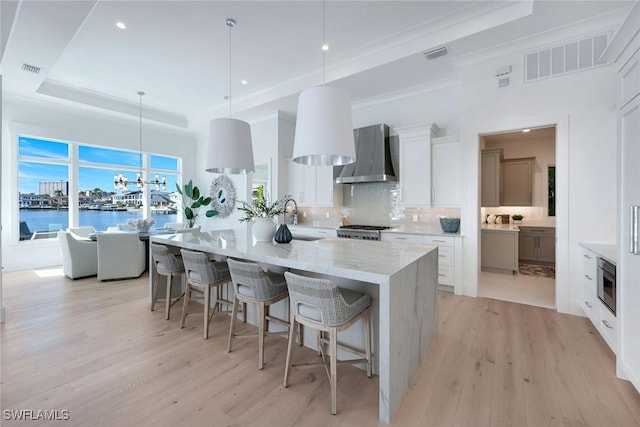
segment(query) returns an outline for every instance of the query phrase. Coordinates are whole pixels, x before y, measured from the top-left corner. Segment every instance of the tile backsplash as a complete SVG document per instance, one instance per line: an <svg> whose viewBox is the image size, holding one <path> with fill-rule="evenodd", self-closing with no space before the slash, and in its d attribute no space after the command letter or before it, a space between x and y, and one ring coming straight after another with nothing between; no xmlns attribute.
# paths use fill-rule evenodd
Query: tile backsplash
<svg viewBox="0 0 640 427"><path fill-rule="evenodd" d="M342 217L344 217L347 224L396 226L401 224L416 223L426 224L439 223L440 216L455 217L460 217L460 208L430 207L413 207L403 206L400 200L400 191L397 183L382 182L378 183L366 183L351 185L345 185L343 189L343 204L342 208L304 207L299 207L298 224L325 227L336 227L342 224Z"/></svg>

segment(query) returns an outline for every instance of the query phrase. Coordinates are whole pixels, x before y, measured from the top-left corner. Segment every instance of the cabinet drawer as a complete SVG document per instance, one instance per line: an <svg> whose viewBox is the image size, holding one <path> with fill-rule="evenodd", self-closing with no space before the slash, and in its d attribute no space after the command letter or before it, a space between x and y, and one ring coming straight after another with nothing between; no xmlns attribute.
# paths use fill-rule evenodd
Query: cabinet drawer
<svg viewBox="0 0 640 427"><path fill-rule="evenodd" d="M416 243L423 244L423 236L414 234L402 234L386 233L382 233L381 238L382 241L396 241L408 243Z"/></svg>
<svg viewBox="0 0 640 427"><path fill-rule="evenodd" d="M445 265L450 266L454 265L454 248L447 246L438 246L438 262L439 266Z"/></svg>
<svg viewBox="0 0 640 427"><path fill-rule="evenodd" d="M555 228L545 227L535 227L519 226L520 232L522 234L534 234L537 236L555 236Z"/></svg>
<svg viewBox="0 0 640 427"><path fill-rule="evenodd" d="M454 270L453 266L449 265L442 265L440 262L438 265L438 283L448 285L454 285Z"/></svg>
<svg viewBox="0 0 640 427"><path fill-rule="evenodd" d="M616 317L611 313L607 307L598 300L597 302L600 303L600 311L601 313L598 328L601 334L607 343L614 352L615 354L617 346L616 331L617 324Z"/></svg>
<svg viewBox="0 0 640 427"><path fill-rule="evenodd" d="M600 318L599 307L599 301L597 300L595 284L588 281L584 281L583 289L583 293L582 308L585 314L592 322L597 328L599 327L598 323Z"/></svg>
<svg viewBox="0 0 640 427"><path fill-rule="evenodd" d="M452 237L440 236L424 236L424 244L428 245L441 246L449 246L453 247L455 244L454 238Z"/></svg>

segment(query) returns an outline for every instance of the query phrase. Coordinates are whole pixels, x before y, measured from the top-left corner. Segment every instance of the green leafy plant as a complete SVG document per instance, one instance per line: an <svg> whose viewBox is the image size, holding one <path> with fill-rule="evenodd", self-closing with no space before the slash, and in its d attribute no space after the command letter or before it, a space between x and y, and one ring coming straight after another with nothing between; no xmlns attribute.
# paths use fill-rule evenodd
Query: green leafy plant
<svg viewBox="0 0 640 427"><path fill-rule="evenodd" d="M284 205L285 201L290 197L286 195L284 198L271 202L268 199L264 192L264 188L261 186L254 192L255 196L251 204L243 201L241 206L237 208L245 215L238 221L243 222L248 222L256 218L271 218L277 215L279 215L285 212Z"/></svg>
<svg viewBox="0 0 640 427"><path fill-rule="evenodd" d="M177 192L182 196L182 211L188 227L194 227L197 220L202 214L200 210L210 205L212 200L211 197L204 197L200 192L199 188L193 185L192 180L191 180L181 188L179 184L176 181L176 186ZM213 209L204 210L204 215L208 218L216 216L219 213ZM175 203L173 201L163 196L163 199L171 203Z"/></svg>
<svg viewBox="0 0 640 427"><path fill-rule="evenodd" d="M511 216L514 221L519 221L523 219L523 215L519 214L515 214Z"/></svg>

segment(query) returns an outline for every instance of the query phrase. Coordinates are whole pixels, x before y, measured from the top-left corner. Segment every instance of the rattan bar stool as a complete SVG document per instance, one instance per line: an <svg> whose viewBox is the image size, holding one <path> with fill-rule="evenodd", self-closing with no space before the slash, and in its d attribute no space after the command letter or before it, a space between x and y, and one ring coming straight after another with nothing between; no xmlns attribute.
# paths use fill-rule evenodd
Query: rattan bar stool
<svg viewBox="0 0 640 427"><path fill-rule="evenodd" d="M172 253L167 246L151 243L152 260L155 267L155 271L152 294L151 311L154 311L157 298L157 294L159 283L159 276L166 276L165 318L168 320L170 317L170 309L184 294L172 301L171 295L172 293L172 280L173 276L180 276L185 273L185 270L183 262L179 255Z"/></svg>
<svg viewBox="0 0 640 427"><path fill-rule="evenodd" d="M258 369L263 369L264 357L264 337L268 334L283 334L287 332L268 332L268 322L273 321L288 327L289 322L269 315L269 307L274 304L288 297L287 285L284 276L280 274L265 272L259 264L250 262L228 259L227 261L235 292L228 341L227 352L231 352L233 338L258 337ZM256 305L258 310L258 334L236 334L235 329L238 307L239 303Z"/></svg>
<svg viewBox="0 0 640 427"><path fill-rule="evenodd" d="M331 414L337 414L337 363L357 364L366 362L368 378L372 376L371 353L371 298L367 295L340 288L331 280L307 277L285 272L285 276L289 292L291 311L291 320L284 380L284 388L288 387L288 379L290 368L294 366L314 366L321 365L325 367L331 386ZM294 336L293 332L296 328L296 324L301 324L319 331L319 348L323 361L319 363L292 365ZM337 333L347 329L360 318L363 318L365 353L360 351L337 343ZM354 359L338 361L337 356L337 346L361 357L361 359ZM325 354L324 345L329 344L329 355ZM328 333L328 339L324 338L324 333Z"/></svg>
<svg viewBox="0 0 640 427"><path fill-rule="evenodd" d="M186 284L180 328L183 329L186 320L188 304L191 297L191 293L194 291L203 295L204 310L204 339L208 339L209 323L216 310L220 311L220 307L223 303L228 306L232 305L232 301L222 299L221 287L231 281L227 264L226 262L218 262L209 260L206 253L181 249L182 257L185 266L186 276ZM217 288L214 298L213 310L210 310L211 287Z"/></svg>

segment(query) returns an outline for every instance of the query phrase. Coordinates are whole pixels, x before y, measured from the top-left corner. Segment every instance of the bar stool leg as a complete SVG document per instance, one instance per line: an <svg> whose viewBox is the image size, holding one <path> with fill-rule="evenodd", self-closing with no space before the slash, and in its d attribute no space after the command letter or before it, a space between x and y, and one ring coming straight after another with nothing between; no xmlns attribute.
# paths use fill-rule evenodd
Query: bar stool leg
<svg viewBox="0 0 640 427"><path fill-rule="evenodd" d="M294 332L296 325L295 316L292 316L289 331L289 336L287 352L286 363L284 377L284 388L288 387L288 377L290 369L292 365L293 344L294 336Z"/></svg>
<svg viewBox="0 0 640 427"><path fill-rule="evenodd" d="M167 278L166 293L166 299L165 316L166 320L169 320L170 316L171 299L172 287L172 275L168 273Z"/></svg>
<svg viewBox="0 0 640 427"><path fill-rule="evenodd" d="M211 287L210 286L206 286L204 290L204 339L208 339L209 320L210 300Z"/></svg>
<svg viewBox="0 0 640 427"><path fill-rule="evenodd" d="M180 328L181 330L184 326L187 314L187 310L189 302L191 291L191 286L189 282L186 283L184 298L183 303L183 307L181 317Z"/></svg>
<svg viewBox="0 0 640 427"><path fill-rule="evenodd" d="M331 413L335 415L337 412L337 329L332 327L331 327L329 331L330 361L330 369L331 397Z"/></svg>
<svg viewBox="0 0 640 427"><path fill-rule="evenodd" d="M264 302L260 302L256 305L258 305L258 337L259 345L258 366L259 370L263 370L264 349L265 327L265 306Z"/></svg>
<svg viewBox="0 0 640 427"><path fill-rule="evenodd" d="M154 279L152 282L152 298L150 310L153 311L155 310L155 306L157 299L157 294L159 283L159 275L157 271L157 269L154 275Z"/></svg>
<svg viewBox="0 0 640 427"><path fill-rule="evenodd" d="M367 309L364 314L364 330L365 338L364 336L365 342L365 352L367 363L367 375L370 379L372 376L372 372L371 349L371 314L370 309Z"/></svg>
<svg viewBox="0 0 640 427"><path fill-rule="evenodd" d="M235 327L238 308L239 302L238 303L238 298L234 295L232 310L232 314L230 324L230 328L228 340L227 353L231 352L232 348L232 341L234 337L235 333Z"/></svg>

